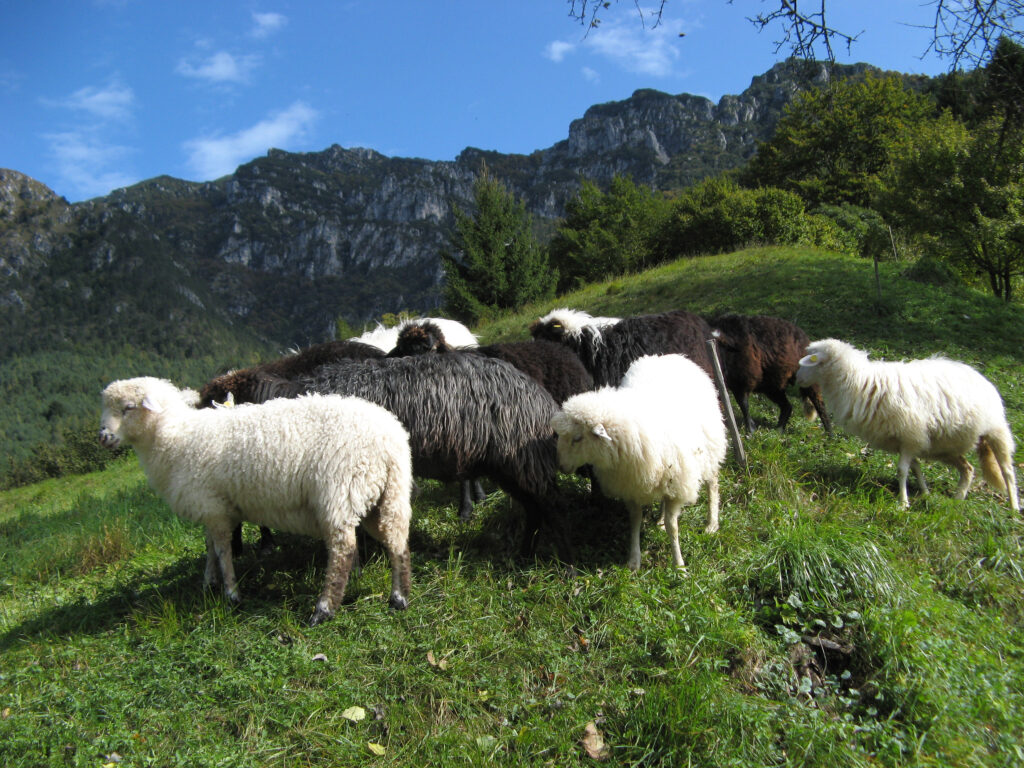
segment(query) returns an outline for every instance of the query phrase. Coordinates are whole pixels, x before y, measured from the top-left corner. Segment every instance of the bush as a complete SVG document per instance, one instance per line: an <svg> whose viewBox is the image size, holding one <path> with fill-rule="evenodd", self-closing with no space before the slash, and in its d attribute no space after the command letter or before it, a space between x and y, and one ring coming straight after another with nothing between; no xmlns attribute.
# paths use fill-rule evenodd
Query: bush
<svg viewBox="0 0 1024 768"><path fill-rule="evenodd" d="M95 429L75 429L62 432L55 441L37 444L28 457L11 462L9 471L0 481L0 489L17 487L71 474L82 474L102 469L113 460L125 454L128 449L123 447L113 452L100 446Z"/></svg>
<svg viewBox="0 0 1024 768"><path fill-rule="evenodd" d="M849 204L842 205L823 205L815 209L815 213L830 220L843 231L845 240L852 246L845 251L870 258L877 257L881 258L891 251L891 243L888 226L880 214L874 210Z"/></svg>
<svg viewBox="0 0 1024 768"><path fill-rule="evenodd" d="M813 242L816 228L804 208L803 200L794 193L775 188L743 189L730 180L716 178L701 183L685 191L674 201L671 212L658 235L656 249L661 261L685 256L726 252L753 245L790 245Z"/></svg>

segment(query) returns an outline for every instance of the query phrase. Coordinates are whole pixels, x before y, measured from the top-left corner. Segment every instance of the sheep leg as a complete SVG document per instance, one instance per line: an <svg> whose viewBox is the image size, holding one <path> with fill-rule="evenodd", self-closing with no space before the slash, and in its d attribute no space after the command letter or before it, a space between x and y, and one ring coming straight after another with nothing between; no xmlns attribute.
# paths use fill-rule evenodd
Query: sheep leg
<svg viewBox="0 0 1024 768"><path fill-rule="evenodd" d="M336 608L342 602L356 552L356 536L354 527L348 527L343 529L331 531L326 538L328 553L328 560L323 589L309 622L309 626L315 626L332 617Z"/></svg>
<svg viewBox="0 0 1024 768"><path fill-rule="evenodd" d="M389 532L397 535L388 536L380 525L380 512L375 510L363 520L362 526L370 536L382 543L388 555L392 574L392 589L389 601L390 607L396 610L403 610L408 607L408 598L410 593L411 577L411 558L407 542L407 530L404 536L404 540L401 532Z"/></svg>
<svg viewBox="0 0 1024 768"><path fill-rule="evenodd" d="M716 474L707 480L708 502L708 510L707 523L705 529L705 533L709 534L714 533L719 529L719 515L720 501L719 482Z"/></svg>
<svg viewBox="0 0 1024 768"><path fill-rule="evenodd" d="M966 498L974 476L974 468L964 456L951 457L947 462L958 470L960 476L958 485L955 494L955 498L962 500Z"/></svg>
<svg viewBox="0 0 1024 768"><path fill-rule="evenodd" d="M793 410L792 404L784 391L765 392L765 394L772 402L778 406L780 411L777 425L777 429L781 431L785 430Z"/></svg>
<svg viewBox="0 0 1024 768"><path fill-rule="evenodd" d="M901 505L904 509L909 508L909 501L907 489L907 481L909 472L911 465L915 460L911 455L901 453L898 462L898 480L900 501Z"/></svg>
<svg viewBox="0 0 1024 768"><path fill-rule="evenodd" d="M477 478L472 481L472 489L474 501L479 502L486 499L487 495L481 483Z"/></svg>
<svg viewBox="0 0 1024 768"><path fill-rule="evenodd" d="M459 516L462 521L470 521L474 505L473 494L473 480L463 480L460 482L461 492L461 498Z"/></svg>
<svg viewBox="0 0 1024 768"><path fill-rule="evenodd" d="M207 523L207 565L205 577L206 584L210 585L215 581L214 577L216 570L211 564L211 552L219 564L225 595L229 601L236 604L240 602L240 596L238 591L232 557L231 541L232 537L232 528L227 521Z"/></svg>
<svg viewBox="0 0 1024 768"><path fill-rule="evenodd" d="M641 560L640 539L640 533L643 517L642 505L630 501L627 505L630 517L631 530L630 537L630 554L627 562L627 566L630 570L635 571L639 570Z"/></svg>
<svg viewBox="0 0 1024 768"><path fill-rule="evenodd" d="M678 530L678 519L681 507L680 503L676 500L665 497L662 502L662 509L666 532L668 535L674 567L681 568L685 566L679 545Z"/></svg>
<svg viewBox="0 0 1024 768"><path fill-rule="evenodd" d="M813 406L814 411L816 411L827 434L831 434L832 430L831 421L826 409L818 385L808 387L801 387L799 390L802 397Z"/></svg>
<svg viewBox="0 0 1024 768"><path fill-rule="evenodd" d="M912 459L911 465L920 488L922 495L926 495L930 492L924 476L922 467L918 459ZM972 474L973 476L973 469L971 469Z"/></svg>
<svg viewBox="0 0 1024 768"><path fill-rule="evenodd" d="M750 414L749 405L749 393L742 392L735 396L741 412L748 434L752 435L755 430L755 425Z"/></svg>

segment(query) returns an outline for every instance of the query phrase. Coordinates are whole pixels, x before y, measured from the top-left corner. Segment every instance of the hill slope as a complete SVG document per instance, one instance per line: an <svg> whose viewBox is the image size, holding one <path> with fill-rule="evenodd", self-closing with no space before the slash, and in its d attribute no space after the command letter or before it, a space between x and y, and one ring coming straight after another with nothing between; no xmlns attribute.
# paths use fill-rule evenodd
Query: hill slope
<svg viewBox="0 0 1024 768"><path fill-rule="evenodd" d="M687 571L672 571L666 537L650 515L643 531L643 565L636 575L624 569L628 526L623 511L592 503L581 480L562 478L563 512L579 553L573 570L551 560L545 543L536 562L513 562L519 518L501 493L491 494L469 526L458 524L453 490L428 482L414 504L412 597L408 612L387 613L388 571L385 557L366 549L363 574L349 585L349 602L333 621L310 630L301 623L318 592L325 562L302 537L281 536L281 549L266 558L248 552L237 560L245 602L236 610L202 588L203 532L175 518L148 490L133 458L107 471L0 493L0 660L0 761L9 766L88 765L117 758L129 764L286 765L296 759L313 766L477 764L490 759L509 765L588 766L604 750L614 764L827 766L1014 765L1024 748L1024 523L1001 499L977 485L963 503L948 498L956 482L948 468L926 464L932 495L899 509L892 458L840 433L826 440L818 425L796 418L786 435L763 429L748 442L749 473L724 467L722 529L713 536L702 534L703 502L684 511L679 529ZM706 314L729 308L794 317L814 336L837 335L891 357L939 352L977 362L1001 388L1017 436L1023 431L1021 314L973 291L912 282L899 264L882 264L883 300L877 303L870 263L807 250L775 248L680 262L563 297L563 302L601 314L623 314L683 306ZM480 330L487 339L521 337L543 305Z"/></svg>

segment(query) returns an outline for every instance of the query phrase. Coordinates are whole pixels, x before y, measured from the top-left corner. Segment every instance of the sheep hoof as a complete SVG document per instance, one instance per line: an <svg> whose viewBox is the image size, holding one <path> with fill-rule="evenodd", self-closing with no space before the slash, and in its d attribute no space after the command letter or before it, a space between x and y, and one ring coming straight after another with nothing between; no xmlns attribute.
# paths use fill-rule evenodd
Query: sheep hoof
<svg viewBox="0 0 1024 768"><path fill-rule="evenodd" d="M707 534L711 534L716 533L719 529L718 523L713 525L707 525L704 531Z"/></svg>
<svg viewBox="0 0 1024 768"><path fill-rule="evenodd" d="M226 597L229 602L231 606L238 606L241 602L241 598L240 594L236 591L226 592Z"/></svg>
<svg viewBox="0 0 1024 768"><path fill-rule="evenodd" d="M396 591L391 593L389 603L390 608L394 610L405 610L408 606L408 599Z"/></svg>
<svg viewBox="0 0 1024 768"><path fill-rule="evenodd" d="M310 627L314 627L332 618L334 614L332 611L328 611L317 608L307 623Z"/></svg>

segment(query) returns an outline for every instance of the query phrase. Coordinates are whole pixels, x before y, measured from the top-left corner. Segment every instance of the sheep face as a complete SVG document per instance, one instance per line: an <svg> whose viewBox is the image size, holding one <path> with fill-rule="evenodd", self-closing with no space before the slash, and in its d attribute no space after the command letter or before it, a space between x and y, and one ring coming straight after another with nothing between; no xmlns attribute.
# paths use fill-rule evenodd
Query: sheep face
<svg viewBox="0 0 1024 768"><path fill-rule="evenodd" d="M575 418L564 411L556 414L552 419L551 424L558 437L557 451L560 467L563 472L570 473L587 464L601 466L605 464L613 452L613 439L602 423L591 423Z"/></svg>
<svg viewBox="0 0 1024 768"><path fill-rule="evenodd" d="M820 384L825 371L840 352L838 347L844 344L832 338L813 342L807 346L806 355L799 360L799 367L796 375L797 383L801 386L809 386L815 384Z"/></svg>
<svg viewBox="0 0 1024 768"><path fill-rule="evenodd" d="M103 391L102 398L103 407L99 435L100 444L109 449L117 449L123 443L133 444L143 439L151 430L150 420L154 415L163 413L170 404L175 401L193 408L198 401L198 394L191 390L178 390L167 381L146 377L113 382Z"/></svg>

